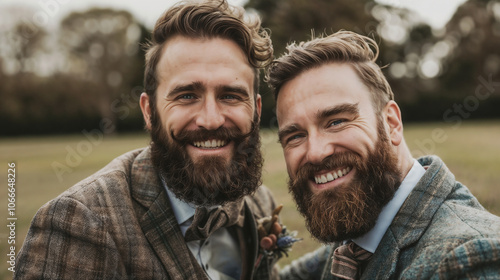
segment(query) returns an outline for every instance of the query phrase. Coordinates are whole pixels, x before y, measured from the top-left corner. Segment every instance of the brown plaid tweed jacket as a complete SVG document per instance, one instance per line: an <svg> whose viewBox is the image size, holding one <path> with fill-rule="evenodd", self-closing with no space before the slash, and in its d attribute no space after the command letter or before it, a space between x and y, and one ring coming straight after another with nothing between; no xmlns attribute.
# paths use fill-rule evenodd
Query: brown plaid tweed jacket
<svg viewBox="0 0 500 280"><path fill-rule="evenodd" d="M19 254L14 278L19 279L208 279L192 255L186 244L170 205L169 199L151 163L149 147L127 153L117 158L101 170L66 191L42 207L35 216L23 246ZM254 269L258 251L258 244L255 220L270 215L275 206L272 196L265 187L261 187L253 196L245 198L246 215L244 228L236 228L244 261L242 279L266 279L276 277L277 273L268 260L261 261L258 268Z"/></svg>

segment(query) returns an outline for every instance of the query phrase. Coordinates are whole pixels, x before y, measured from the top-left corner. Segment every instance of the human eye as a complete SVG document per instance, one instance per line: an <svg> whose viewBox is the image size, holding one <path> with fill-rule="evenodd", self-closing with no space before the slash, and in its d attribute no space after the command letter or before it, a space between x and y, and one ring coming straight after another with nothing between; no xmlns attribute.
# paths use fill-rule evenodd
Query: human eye
<svg viewBox="0 0 500 280"><path fill-rule="evenodd" d="M176 98L177 100L186 101L192 100L196 99L196 95L191 93L182 93L184 94L179 94Z"/></svg>
<svg viewBox="0 0 500 280"><path fill-rule="evenodd" d="M340 126L345 123L346 120L344 119L336 119L329 122L328 127L336 127Z"/></svg>
<svg viewBox="0 0 500 280"><path fill-rule="evenodd" d="M221 96L221 99L224 100L229 100L227 101L234 100L241 100L241 97L237 96L239 95L231 94L225 94Z"/></svg>
<svg viewBox="0 0 500 280"><path fill-rule="evenodd" d="M286 146L287 145L292 145L298 143L303 137L303 135L301 134L294 134L285 138L282 144Z"/></svg>

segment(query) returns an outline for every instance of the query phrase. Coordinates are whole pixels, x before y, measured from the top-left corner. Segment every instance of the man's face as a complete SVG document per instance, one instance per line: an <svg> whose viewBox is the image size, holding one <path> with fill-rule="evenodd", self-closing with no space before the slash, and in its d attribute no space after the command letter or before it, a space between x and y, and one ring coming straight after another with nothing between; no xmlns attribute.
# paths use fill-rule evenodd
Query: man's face
<svg viewBox="0 0 500 280"><path fill-rule="evenodd" d="M254 72L242 50L234 42L224 39L194 39L181 36L177 36L167 41L157 67L159 84L156 93L156 114L150 115L149 103L141 100L141 105L152 136L152 160L169 187L177 196L185 201L208 205L219 204L236 199L255 190L259 183L262 160L259 149L258 123L261 109L261 100L259 94L255 100L253 84ZM142 98L148 99L144 93Z"/></svg>
<svg viewBox="0 0 500 280"><path fill-rule="evenodd" d="M278 96L277 109L280 141L282 145L290 179L289 186L301 212L305 217L309 229L316 238L325 242L338 241L361 236L373 227L382 208L392 197L400 182L400 173L397 167L397 158L387 134L383 116L376 112L372 104L371 94L351 66L345 64L332 63L308 70L284 84Z"/></svg>

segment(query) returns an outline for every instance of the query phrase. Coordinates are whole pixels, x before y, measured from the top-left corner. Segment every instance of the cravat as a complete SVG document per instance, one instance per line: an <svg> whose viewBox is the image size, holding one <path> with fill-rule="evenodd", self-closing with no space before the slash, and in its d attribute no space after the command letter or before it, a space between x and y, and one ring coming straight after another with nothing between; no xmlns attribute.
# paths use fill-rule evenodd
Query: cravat
<svg viewBox="0 0 500 280"><path fill-rule="evenodd" d="M373 254L365 250L353 242L352 241L335 249L332 260L331 274L340 278L354 280L359 279L361 272L358 276L358 270L363 262L369 260Z"/></svg>
<svg viewBox="0 0 500 280"><path fill-rule="evenodd" d="M197 207L191 226L187 230L185 234L185 241L187 242L195 240L203 240L208 238L213 232L222 227L228 227L233 225L237 225L243 228L244 220L244 214L245 210L244 205L244 199L228 203L223 206L215 207Z"/></svg>

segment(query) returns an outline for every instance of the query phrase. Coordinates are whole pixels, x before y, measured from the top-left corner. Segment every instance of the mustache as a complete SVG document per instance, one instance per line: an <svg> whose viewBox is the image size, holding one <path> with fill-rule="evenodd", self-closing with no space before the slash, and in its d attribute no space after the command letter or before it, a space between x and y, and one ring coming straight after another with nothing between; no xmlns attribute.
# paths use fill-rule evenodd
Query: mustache
<svg viewBox="0 0 500 280"><path fill-rule="evenodd" d="M200 141L205 141L211 139L223 140L227 142L232 141L237 142L241 142L245 139L249 137L255 131L255 126L252 122L252 127L250 131L246 134L242 133L240 129L236 127L233 128L221 127L215 130L209 130L202 128L195 130L184 130L175 135L173 131L171 132L171 136L173 140L182 146L195 142Z"/></svg>
<svg viewBox="0 0 500 280"><path fill-rule="evenodd" d="M310 179L314 179L314 174L323 171L328 170L332 170L343 167L359 167L362 163L362 158L358 154L351 152L339 152L326 157L319 163L315 163L307 162L302 166L298 170L297 175L293 181L294 184L298 183L298 181Z"/></svg>

